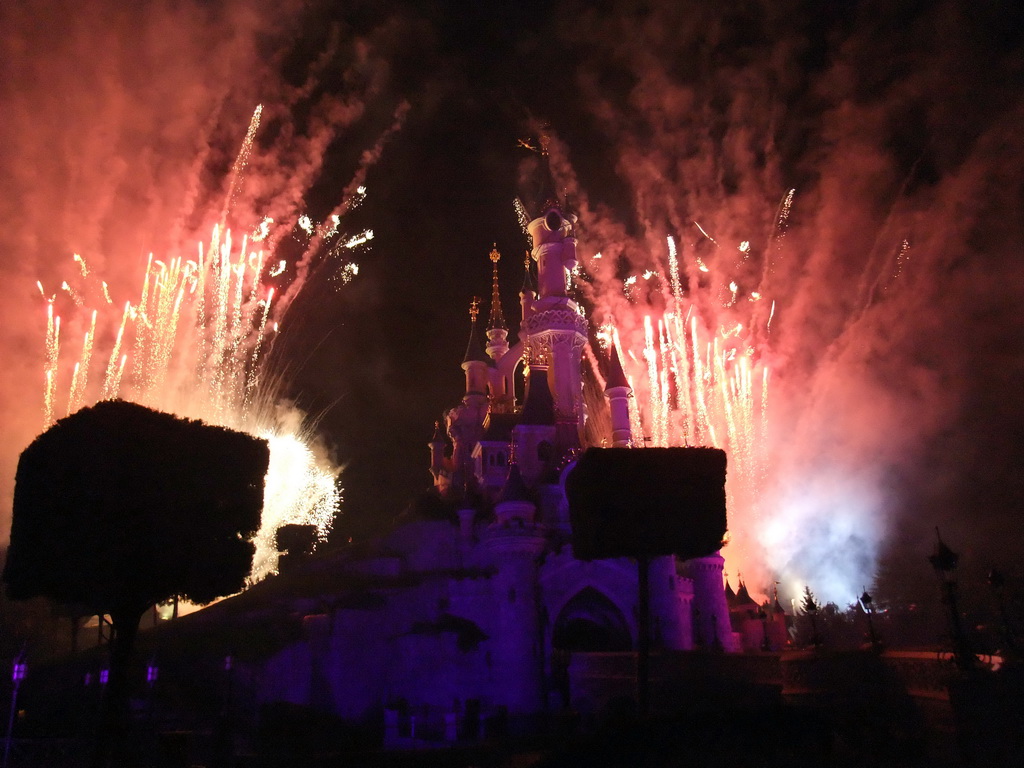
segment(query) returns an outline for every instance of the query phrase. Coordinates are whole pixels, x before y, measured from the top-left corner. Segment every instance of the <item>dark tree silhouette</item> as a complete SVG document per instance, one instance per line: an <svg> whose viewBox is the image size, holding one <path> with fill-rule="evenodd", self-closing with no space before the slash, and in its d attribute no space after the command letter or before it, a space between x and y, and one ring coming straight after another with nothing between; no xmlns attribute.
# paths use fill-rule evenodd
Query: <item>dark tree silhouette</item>
<svg viewBox="0 0 1024 768"><path fill-rule="evenodd" d="M86 606L93 614L109 614L114 627L107 712L107 727L117 732L123 725L127 701L126 671L141 615L154 604L178 595L200 603L241 590L255 551L250 539L259 527L269 452L266 442L239 432L179 418L127 402L107 400L57 422L22 453L17 470L10 547L3 577L11 597L19 600L41 595L61 604Z"/></svg>
<svg viewBox="0 0 1024 768"><path fill-rule="evenodd" d="M278 567L279 572L284 573L292 568L312 552L317 542L318 533L316 525L306 524L288 524L279 528L276 533L276 542L278 551L282 553L279 560Z"/></svg>
<svg viewBox="0 0 1024 768"><path fill-rule="evenodd" d="M574 469L566 476L565 485L572 528L572 545L575 556L585 560L627 556L636 558L638 570L638 703L640 712L646 717L648 706L648 660L650 640L649 600L649 563L652 557L674 554L684 559L709 555L721 548L727 528L725 487L727 458L723 450L707 447L629 449L625 448L588 449L578 460Z"/></svg>
<svg viewBox="0 0 1024 768"><path fill-rule="evenodd" d="M819 647L822 643L821 638L818 632L817 621L817 616L820 606L809 586L805 586L804 592L802 596L801 607L803 613L809 617L811 623L812 633L811 641L815 648Z"/></svg>

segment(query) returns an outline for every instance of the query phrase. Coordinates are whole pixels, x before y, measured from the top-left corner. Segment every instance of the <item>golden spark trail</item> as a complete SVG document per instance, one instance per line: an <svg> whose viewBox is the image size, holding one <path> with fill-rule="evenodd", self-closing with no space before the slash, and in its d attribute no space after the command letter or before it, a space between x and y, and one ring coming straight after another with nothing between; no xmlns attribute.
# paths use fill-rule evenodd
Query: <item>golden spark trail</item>
<svg viewBox="0 0 1024 768"><path fill-rule="evenodd" d="M81 408L88 379L89 364L91 359L96 326L97 313L94 309L91 318L90 327L84 335L81 355L79 361L76 365L72 380L67 416Z"/></svg>
<svg viewBox="0 0 1024 768"><path fill-rule="evenodd" d="M645 346L643 352L643 358L647 363L647 369L649 388L649 401L651 424L651 435L655 445L663 445L661 428L662 422L660 386L660 379L658 372L656 355L654 349L653 328L650 316L646 315L644 321Z"/></svg>
<svg viewBox="0 0 1024 768"><path fill-rule="evenodd" d="M131 314L131 303L126 301L122 318L108 362L101 393L100 400L114 399L120 386L121 373L127 358L121 356L121 347L126 326Z"/></svg>
<svg viewBox="0 0 1024 768"><path fill-rule="evenodd" d="M70 410L100 399L123 398L162 411L267 438L271 453L261 526L254 540L257 548L250 584L275 571L277 560L275 530L287 523L314 524L322 541L340 508L341 494L336 480L340 471L325 454L304 415L280 397L280 378L267 368L268 326L276 330L287 303L274 298L300 290L305 278L269 249L266 253L252 245L258 241L275 242L284 238L270 238L272 219L253 215L236 230L250 233L234 243L229 225L234 200L239 196L263 111L256 108L231 170L222 207L214 212L209 241L195 243L195 258L187 260L174 251L159 259L150 253L143 266L137 293L115 306L108 286L89 270L81 256L75 256L76 272L48 301L40 283L39 290L48 306L44 371L43 427L52 425L61 382L70 382L68 401ZM60 375L60 318L53 303L61 301L79 308L97 307L73 373ZM324 224L314 226L307 216L303 221L319 240L303 254L303 264L332 257L333 250L357 248L373 239L373 230L365 230L338 245L341 217L335 212ZM92 357L100 357L102 368L90 380ZM350 207L357 205L367 193L361 184ZM349 278L358 271L353 263ZM267 284L277 278L283 285Z"/></svg>
<svg viewBox="0 0 1024 768"><path fill-rule="evenodd" d="M757 321L744 313L756 313L760 292L744 290L737 278L714 280L703 296L697 283L692 286L698 295L686 296L674 238L667 241L667 279L656 268L644 271L645 280L658 273L668 283L661 318L644 311L642 339L637 325L634 348L622 347L629 381L639 384L638 392L649 405L647 413L630 414L637 443L665 447L681 445L711 445L724 449L730 458L726 490L734 534L723 553L731 570L758 573L760 563L757 536L760 490L767 477L766 447L769 368L759 361L752 341ZM622 282L624 295L643 312L642 294L636 290L637 275ZM695 256L696 269L708 274L711 270ZM618 341L618 328L613 326L609 335ZM694 221L705 237L714 242L709 233ZM716 325L705 325L707 318L718 317ZM750 302L737 301L742 294L752 297ZM747 259L750 248L740 250ZM774 316L774 305L767 322Z"/></svg>
<svg viewBox="0 0 1024 768"><path fill-rule="evenodd" d="M290 522L316 524L321 539L325 537L340 506L340 494L335 484L338 470L324 463L311 449L311 439L298 416L282 422L274 390L261 387L260 367L275 289L262 284L263 254L233 253L230 232L214 230L212 240L216 245L215 258L200 257L200 262L147 258L137 301L126 301L120 313L102 319L116 334L106 355L101 386L93 399L124 398L161 410L262 436L271 443L271 467L262 525L255 540L258 548L250 581L258 580L276 568L277 552L274 537L277 527ZM60 320L48 301L44 407L44 427L52 423L58 369ZM87 391L90 362L100 314L94 310L80 359L74 364L68 401L70 412L90 401Z"/></svg>
<svg viewBox="0 0 1024 768"><path fill-rule="evenodd" d="M72 406L78 396L78 392L80 368L80 362L76 362L74 366L71 382L70 392L69 393L67 415L70 415Z"/></svg>
<svg viewBox="0 0 1024 768"><path fill-rule="evenodd" d="M60 317L54 315L53 303L48 301L47 311L46 352L44 373L45 377L44 412L43 429L47 428L54 423L54 403L59 352Z"/></svg>
<svg viewBox="0 0 1024 768"><path fill-rule="evenodd" d="M228 188L229 190L220 219L221 226L225 225L229 211L235 202L244 170L247 164L260 123L263 107L261 103L255 109L250 121L248 129L232 168Z"/></svg>

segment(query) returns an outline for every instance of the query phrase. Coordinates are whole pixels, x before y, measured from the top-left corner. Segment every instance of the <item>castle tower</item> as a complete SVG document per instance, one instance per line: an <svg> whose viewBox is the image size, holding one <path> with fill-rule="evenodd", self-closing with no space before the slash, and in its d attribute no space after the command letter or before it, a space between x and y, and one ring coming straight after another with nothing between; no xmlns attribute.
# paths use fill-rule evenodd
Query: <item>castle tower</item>
<svg viewBox="0 0 1024 768"><path fill-rule="evenodd" d="M539 364L548 366L550 385L557 413L577 423L577 445L585 418L582 390L581 363L582 351L587 339L588 324L579 307L568 295L572 271L577 265L576 250L577 242L573 234L576 215L564 215L555 195L550 195L541 208L540 215L526 225L533 244L531 255L538 265L538 298L524 312L522 330L527 339L528 363L531 367ZM544 159L548 156L546 141L542 140Z"/></svg>
<svg viewBox="0 0 1024 768"><path fill-rule="evenodd" d="M488 327L486 334L488 341L486 348L486 352L495 362L499 361L504 354L508 352L509 346L507 339L508 332L502 310L501 304L498 271L498 263L501 257L495 243L489 255L492 266L492 289L491 308Z"/></svg>
<svg viewBox="0 0 1024 768"><path fill-rule="evenodd" d="M496 609L494 681L493 699L495 704L505 706L512 715L532 713L543 710L543 655L537 585L538 559L546 544L542 531L535 523L536 507L530 498L517 464L513 459L508 478L495 507L496 521L484 531L482 542L497 569L494 579L494 597Z"/></svg>
<svg viewBox="0 0 1024 768"><path fill-rule="evenodd" d="M452 485L457 493L466 489L473 475L473 449L480 438L488 406L488 372L491 362L484 352L477 329L480 299L474 296L470 306L471 333L462 365L466 379L466 391L461 404L446 414L447 427L453 443L453 456Z"/></svg>
<svg viewBox="0 0 1024 768"><path fill-rule="evenodd" d="M546 366L538 364L530 367L527 380L525 399L520 421L513 429L513 448L518 464L517 471L531 488L546 475L552 467L556 458L554 454L556 442L556 419L555 406L548 383L549 379Z"/></svg>
<svg viewBox="0 0 1024 768"><path fill-rule="evenodd" d="M733 637L728 605L724 585L724 559L719 553L686 561L688 576L693 580L694 632L695 640L706 648L710 648L717 642L726 652L735 652L739 650L738 644Z"/></svg>
<svg viewBox="0 0 1024 768"><path fill-rule="evenodd" d="M624 373L616 346L613 344L610 351L609 372L604 393L608 399L612 426L612 447L628 447L631 442L631 425L628 399L633 392Z"/></svg>
<svg viewBox="0 0 1024 768"><path fill-rule="evenodd" d="M490 381L490 409L492 413L513 413L515 406L515 400L513 378L515 366L499 365L509 351L508 332L501 304L498 270L498 265L501 255L495 245L489 255L492 265L492 291L490 315L486 335L487 339L486 352L493 362L489 371Z"/></svg>

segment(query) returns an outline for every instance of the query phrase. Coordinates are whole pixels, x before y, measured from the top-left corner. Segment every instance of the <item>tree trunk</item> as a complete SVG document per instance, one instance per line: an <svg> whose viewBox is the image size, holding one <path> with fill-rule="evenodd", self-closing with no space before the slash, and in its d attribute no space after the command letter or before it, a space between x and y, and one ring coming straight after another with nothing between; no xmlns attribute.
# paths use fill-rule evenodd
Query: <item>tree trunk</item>
<svg viewBox="0 0 1024 768"><path fill-rule="evenodd" d="M140 620L145 610L137 611L112 612L110 616L113 629L113 636L110 646L110 663L108 681L101 706L100 726L93 758L93 768L106 768L117 763L117 756L123 752L129 723L129 685L128 672Z"/></svg>

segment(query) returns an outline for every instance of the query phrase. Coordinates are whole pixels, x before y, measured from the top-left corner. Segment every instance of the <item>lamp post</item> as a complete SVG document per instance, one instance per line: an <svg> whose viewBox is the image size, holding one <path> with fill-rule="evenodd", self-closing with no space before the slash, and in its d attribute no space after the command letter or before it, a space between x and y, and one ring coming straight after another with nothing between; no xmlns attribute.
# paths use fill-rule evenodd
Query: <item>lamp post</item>
<svg viewBox="0 0 1024 768"><path fill-rule="evenodd" d="M8 763L13 732L13 727L17 710L17 697L21 682L25 677L27 673L27 664L24 660L24 651L14 659L12 670L12 692L9 717L5 741L3 767L7 768Z"/></svg>
<svg viewBox="0 0 1024 768"><path fill-rule="evenodd" d="M958 668L963 671L972 670L976 665L976 658L970 647L969 641L963 628L957 602L956 568L958 564L959 555L951 550L942 540L937 527L936 528L937 541L935 553L928 558L939 580L943 603L947 605L949 614L954 660Z"/></svg>
<svg viewBox="0 0 1024 768"><path fill-rule="evenodd" d="M873 625L873 598L865 588L859 599L867 617L869 631L869 635L872 649L877 650L880 646Z"/></svg>

